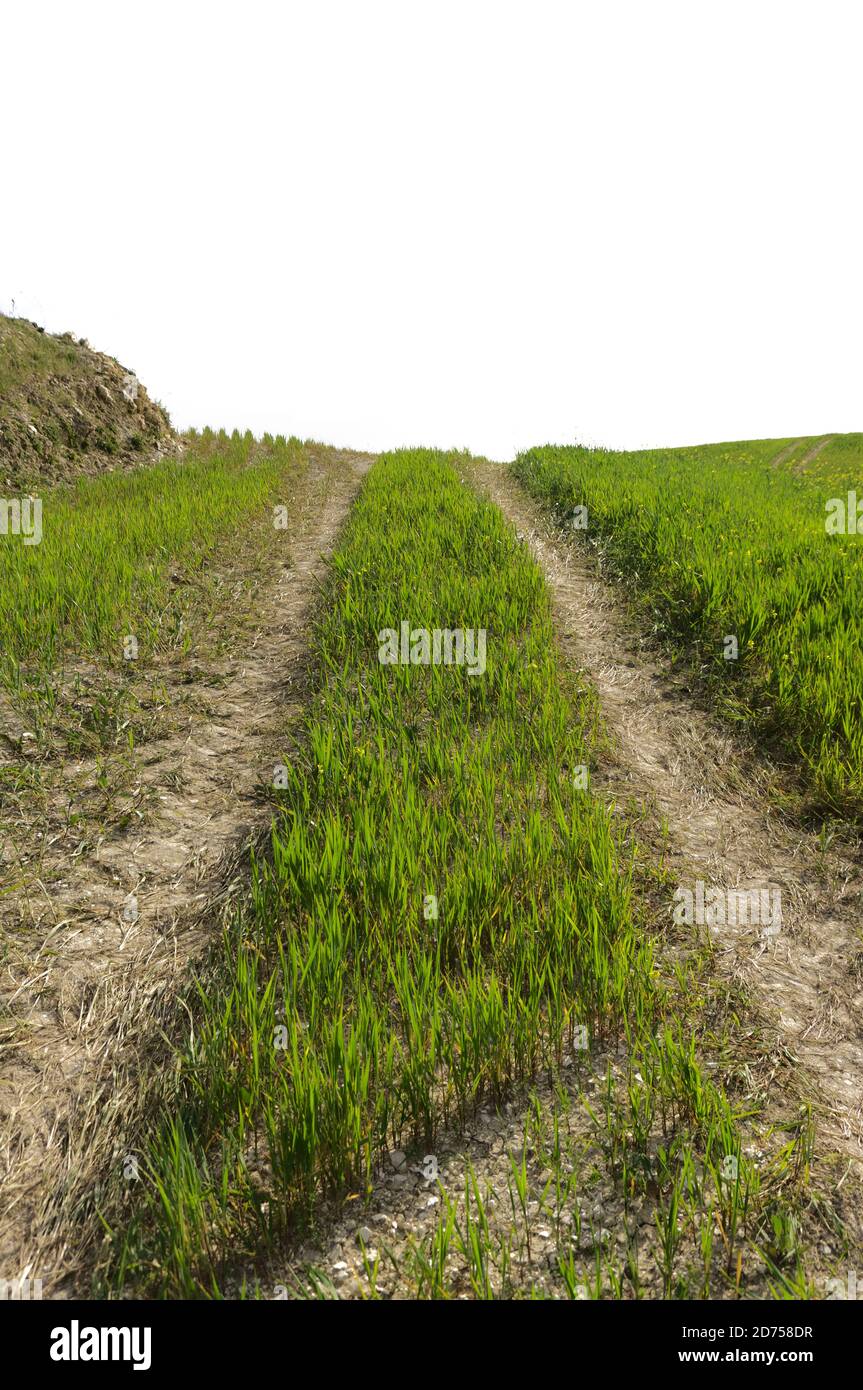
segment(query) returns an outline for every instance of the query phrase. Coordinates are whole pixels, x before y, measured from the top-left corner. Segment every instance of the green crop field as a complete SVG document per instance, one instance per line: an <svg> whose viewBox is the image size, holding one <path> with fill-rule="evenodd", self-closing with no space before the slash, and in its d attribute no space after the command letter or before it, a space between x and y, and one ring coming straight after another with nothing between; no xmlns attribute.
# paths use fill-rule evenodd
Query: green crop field
<svg viewBox="0 0 863 1390"><path fill-rule="evenodd" d="M183 640L170 579L172 570L183 565L192 576L202 569L216 544L255 512L280 499L279 485L300 465L299 442L279 439L259 445L249 436L213 435L209 432L192 442L188 455L125 474L80 479L71 487L47 493L42 502L42 535L37 545L9 544L0 547L0 584L5 599L0 614L1 680L15 686L21 668L43 673L61 665L66 654L111 654L122 660L124 634L134 634L145 656Z"/></svg>
<svg viewBox="0 0 863 1390"><path fill-rule="evenodd" d="M581 448L536 448L518 456L514 474L565 523L577 506L587 507L587 536L599 543L611 568L629 578L634 599L672 646L687 654L712 685L711 693L729 718L740 721L797 772L803 790L816 808L857 818L863 810L863 533L826 530L833 498L846 504L863 469L863 435L838 436L807 463L807 454L818 441L778 440L630 453ZM736 638L736 658L726 658L726 638Z"/></svg>
<svg viewBox="0 0 863 1390"><path fill-rule="evenodd" d="M317 688L287 770L268 851L252 864L252 892L186 1005L196 1019L144 1151L134 1212L121 1222L104 1211L113 1236L107 1286L169 1297L225 1297L242 1249L253 1270L313 1224L321 1203L370 1193L374 1171L390 1149L433 1151L443 1132L530 1085L546 1085L572 1062L575 1090L590 1052L609 1058L602 1090L575 1151L557 1142L546 1187L548 1218L556 1228L553 1287L560 1296L581 1296L570 1245L569 1209L604 1173L624 1202L648 1200L658 1232L654 1252L660 1287L669 1296L733 1287L745 1250L751 1284L806 1287L794 1259L781 1275L768 1253L794 1229L793 1207L806 1171L806 1132L798 1130L759 1172L740 1150L747 1109L710 1079L695 1044L706 1024L699 982L706 964L698 949L661 968L656 955L665 930L651 902L664 877L645 863L633 835L582 783L594 747L596 711L590 698L558 672L547 591L535 562L498 512L462 485L454 461L425 450L381 457L363 490L336 555L313 646ZM488 1235L484 1190L467 1174L470 1213L465 1227L451 1208L431 1236L411 1249L398 1273L407 1291L436 1297L536 1295L529 1272L516 1268L519 1222L496 1244ZM379 636L406 619L412 629L486 630L487 667L482 676L455 664L381 664ZM590 1266L591 1297L619 1291L626 1261L610 1256ZM514 1164L507 1201L527 1203L527 1173ZM567 1103L552 1091L544 1118L558 1132ZM714 1032L712 1047L726 1054L729 1040ZM722 1211L722 1246L714 1236L715 1211ZM450 1272L450 1246L465 1268Z"/></svg>
<svg viewBox="0 0 863 1390"><path fill-rule="evenodd" d="M505 480L536 513L557 519L560 544L600 561L607 583L623 580L641 630L661 639L660 660L680 666L786 779L773 788L789 816L832 817L851 836L863 802L860 624L863 550L855 533L825 530L830 501L853 490L861 441L777 441L629 454L582 448L537 448L507 466L421 448L361 457L298 441L207 431L189 434L175 457L43 490L39 543L9 531L0 538L2 697L36 731L16 734L0 773L5 858L3 952L14 986L0 1023L13 1062L42 1034L16 1001L23 990L46 1017L91 1019L102 983L82 963L75 902L34 925L16 905L21 892L108 892L98 946L108 963L97 1035L111 1081L72 1096L64 1175L40 1207L45 1251L74 1223L81 1234L75 1286L105 1298L396 1298L814 1298L857 1239L835 1181L840 1158L819 1130L817 1088L788 1067L777 1095L771 1023L749 977L728 970L714 935L688 929L672 914L676 825L640 796L613 793L614 746L599 693L562 645L551 580L481 480ZM214 787L232 833L236 770L249 746L244 809L256 816L221 877L202 878L194 855L184 891L206 925L193 952L163 924L178 895L160 883L158 855L181 856L210 833ZM96 874L104 855L115 878L154 893L150 922ZM181 977L156 973L146 995L151 960L183 951ZM219 665L211 641L231 630L239 660ZM288 500L289 533L277 537L272 508ZM425 1211L387 1210L400 1193ZM289 607L296 583L306 583L305 608ZM148 933L137 957L123 954L140 930ZM180 827L164 839L163 804ZM190 742L203 749L197 762L180 764ZM137 868L139 846L153 846L145 873ZM140 1067L123 1056L134 1031ZM293 654L279 677L285 639Z"/></svg>

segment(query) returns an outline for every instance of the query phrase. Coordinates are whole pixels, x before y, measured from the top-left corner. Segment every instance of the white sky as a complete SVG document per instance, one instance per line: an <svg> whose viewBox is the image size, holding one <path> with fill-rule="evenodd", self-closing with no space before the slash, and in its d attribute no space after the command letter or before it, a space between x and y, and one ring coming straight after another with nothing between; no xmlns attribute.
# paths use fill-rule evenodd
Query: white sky
<svg viewBox="0 0 863 1390"><path fill-rule="evenodd" d="M529 444L583 440L627 447L863 429L863 189L860 70L863 6L851 3L754 0L561 3L466 0L197 4L29 0L0 8L0 306L83 336L134 370L180 425L240 426L374 449L408 443L464 447L505 459Z"/></svg>

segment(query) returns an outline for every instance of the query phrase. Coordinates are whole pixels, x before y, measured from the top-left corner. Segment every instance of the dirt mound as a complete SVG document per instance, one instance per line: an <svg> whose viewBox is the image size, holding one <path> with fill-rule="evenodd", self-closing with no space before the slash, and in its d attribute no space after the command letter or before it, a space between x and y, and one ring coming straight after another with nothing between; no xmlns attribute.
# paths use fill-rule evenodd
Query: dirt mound
<svg viewBox="0 0 863 1390"><path fill-rule="evenodd" d="M133 466L179 446L164 407L151 400L133 372L68 333L53 335L28 320L0 316L0 490L18 492L70 479L82 473L95 473Z"/></svg>

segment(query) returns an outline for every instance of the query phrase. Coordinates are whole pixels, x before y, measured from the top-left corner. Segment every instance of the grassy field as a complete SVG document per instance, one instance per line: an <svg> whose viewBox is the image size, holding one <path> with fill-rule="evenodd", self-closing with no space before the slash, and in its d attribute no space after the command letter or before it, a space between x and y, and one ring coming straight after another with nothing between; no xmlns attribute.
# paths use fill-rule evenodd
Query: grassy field
<svg viewBox="0 0 863 1390"><path fill-rule="evenodd" d="M777 1090L765 1012L749 992L753 978L718 965L722 945L672 918L674 831L644 793L616 806L603 779L618 757L598 700L553 620L552 595L528 544L479 488L480 460L418 448L369 458L296 440L208 431L186 435L176 456L41 488L41 539L0 535L0 701L7 721L0 784L5 920L2 956L15 1001L24 987L42 1025L88 1017L98 993L92 962L105 961L104 1057L139 990L154 990L152 1034L137 1013L134 1063L116 1068L117 1107L99 1128L100 1092L81 1089L82 1132L70 1135L67 1205L84 1232L78 1276L99 1296L361 1298L779 1298L816 1296L854 1240L830 1191L836 1156L818 1145L806 1077L786 1074ZM721 709L785 764L810 813L857 817L863 808L862 551L857 535L825 531L826 503L851 491L863 452L858 435L624 454L577 448L532 449L511 465L516 478L569 529L580 506L609 573L626 578L634 606ZM189 948L182 974L146 977L148 953L188 946L170 934L191 910L206 915L208 949ZM143 895L133 989L114 913L127 877ZM231 879L202 878L196 847L218 827ZM52 339L31 364L7 356L16 391L67 348ZM20 1061L32 1022L9 1005L0 1039ZM274 508L287 501L291 524L274 542ZM391 1178L409 1198L398 1227ZM332 1254L347 1240L358 1266Z"/></svg>
<svg viewBox="0 0 863 1390"><path fill-rule="evenodd" d="M166 665L203 653L224 625L224 609L242 610L241 596L223 592L224 554L240 533L244 547L273 548L274 508L291 496L307 465L299 441L208 432L190 437L183 457L163 460L147 468L76 480L45 491L41 498L41 542L28 546L21 536L5 536L0 547L0 686L33 740L29 761L62 748L68 753L100 753L134 738L151 739L153 714L167 704L163 683ZM0 784L21 779L14 767L0 773ZM210 572L217 554L222 562Z"/></svg>
<svg viewBox="0 0 863 1390"><path fill-rule="evenodd" d="M863 811L863 590L863 547L859 534L826 532L827 504L857 486L863 461L863 435L836 436L816 453L817 440L778 440L626 453L599 449L544 447L521 454L513 467L517 478L536 496L552 506L564 525L579 505L587 508L587 537L599 543L610 568L628 577L636 604L650 615L655 628L710 682L712 696L729 719L740 721L792 769L811 809L858 819Z"/></svg>
<svg viewBox="0 0 863 1390"><path fill-rule="evenodd" d="M286 532L274 530L274 507L294 498L308 463L300 441L205 432L188 436L182 456L130 471L82 477L41 492L41 540L29 546L22 535L0 535L0 707L0 897L20 878L16 865L56 839L75 833L79 852L152 809L157 792L142 789L141 759L152 765L161 741L187 724L198 681L217 668L226 644L255 619L251 607L256 586L291 555Z"/></svg>
<svg viewBox="0 0 863 1390"><path fill-rule="evenodd" d="M208 434L194 443L187 457L125 474L83 479L43 497L42 541L37 545L6 543L0 547L0 585L5 599L0 612L0 680L13 688L19 684L22 669L44 673L60 666L68 653L119 662L124 659L123 636L135 635L142 657L184 642L171 576L180 565L192 576L201 571L216 543L269 503L276 503L287 466L299 463L298 443L278 439L259 447L251 436L219 437Z"/></svg>
<svg viewBox="0 0 863 1390"><path fill-rule="evenodd" d="M811 1136L805 1116L774 1129L741 1084L738 1004L708 985L709 949L683 938L668 952L669 915L656 904L670 886L624 819L591 794L585 778L602 736L595 702L562 667L552 629L549 595L536 564L497 509L477 498L459 479L459 457L405 450L381 458L367 480L336 553L313 639L317 689L283 756L271 842L252 860L250 892L177 1012L174 1067L165 1069L160 1112L130 1141L140 1156L135 1181L106 1180L98 1198L110 1237L97 1288L165 1297L265 1296L284 1255L354 1200L359 1220L390 1150L421 1157L472 1121L480 1107L523 1103L524 1139L544 1155L537 1193L525 1159L513 1158L497 1199L468 1168L460 1183L466 1205L447 1194L436 1230L402 1252L386 1282L419 1297L621 1297L624 1287L661 1296L807 1293L803 1253ZM382 633L408 628L486 633L486 667L436 663L381 664ZM638 1211L650 1222L608 1249L606 1231L579 1246L583 1201L600 1193L626 1233ZM527 1213L546 1211L556 1236L541 1279ZM295 1295L327 1296L313 1270L291 1282ZM378 1253L367 1263L365 1297L378 1297ZM512 1212L502 1231L488 1217L499 1198Z"/></svg>

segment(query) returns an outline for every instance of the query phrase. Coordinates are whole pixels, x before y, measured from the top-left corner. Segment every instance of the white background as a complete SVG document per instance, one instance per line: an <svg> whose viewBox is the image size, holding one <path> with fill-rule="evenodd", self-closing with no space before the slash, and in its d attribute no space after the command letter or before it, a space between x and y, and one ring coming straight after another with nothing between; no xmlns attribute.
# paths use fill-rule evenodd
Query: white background
<svg viewBox="0 0 863 1390"><path fill-rule="evenodd" d="M529 444L579 439L627 447L863 429L861 71L863 7L848 2L511 3L476 0L382 3L97 3L28 1L0 8L0 306L83 336L133 369L179 424L268 429L367 449L418 443L471 448L503 459Z"/></svg>

